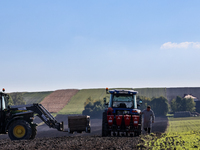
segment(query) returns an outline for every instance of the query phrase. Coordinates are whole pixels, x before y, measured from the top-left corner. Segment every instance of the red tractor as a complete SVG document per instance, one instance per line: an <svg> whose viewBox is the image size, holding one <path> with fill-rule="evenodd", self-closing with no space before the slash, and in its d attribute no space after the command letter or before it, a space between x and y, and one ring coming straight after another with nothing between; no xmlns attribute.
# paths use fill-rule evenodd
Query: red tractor
<svg viewBox="0 0 200 150"><path fill-rule="evenodd" d="M106 103L106 98L104 98L104 102L107 107L103 113L102 124L102 136L112 136L110 135L117 136L125 136L123 135L130 136L138 136L141 134L142 118L140 112L142 111L138 109L138 106L143 102L141 101L140 100L138 104L136 98L137 91L131 90L110 90L109 92L107 87L106 91L109 95L110 93L110 98L109 103Z"/></svg>

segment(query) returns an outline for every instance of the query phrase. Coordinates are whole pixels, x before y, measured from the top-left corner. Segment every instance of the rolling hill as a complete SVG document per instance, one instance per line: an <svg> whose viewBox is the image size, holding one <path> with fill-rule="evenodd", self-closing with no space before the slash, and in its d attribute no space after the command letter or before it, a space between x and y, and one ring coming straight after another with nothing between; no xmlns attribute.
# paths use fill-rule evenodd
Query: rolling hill
<svg viewBox="0 0 200 150"><path fill-rule="evenodd" d="M76 93L80 90L74 89L67 89L65 90L58 90L53 92L49 95L45 97L43 101L40 103L50 112L56 113L66 106L68 103L75 94L76 96Z"/></svg>
<svg viewBox="0 0 200 150"><path fill-rule="evenodd" d="M107 97L107 102L110 96L106 94L106 93L105 89L99 88L101 89L88 89L76 90L72 89L62 90L43 92L23 92L22 95L27 104L36 103L41 103L51 112L57 112L60 114L81 114L84 109L84 104L86 100L90 97L94 100L103 100L104 97ZM200 88L196 87L197 88L188 87L184 87L186 88L135 88L134 90L139 92L138 95L141 96L145 96L150 98L155 97L163 96L167 98L170 101L177 96L183 97L185 93L186 94L190 94L198 98L200 98ZM119 89L123 89L121 88L116 88Z"/></svg>
<svg viewBox="0 0 200 150"><path fill-rule="evenodd" d="M24 95L22 95L26 103L26 104L39 103L47 96L53 92L54 91L48 91L46 92L26 92L22 94Z"/></svg>
<svg viewBox="0 0 200 150"><path fill-rule="evenodd" d="M105 89L83 89L81 90L77 93L77 94L73 96L69 103L58 113L61 114L81 114L84 109L84 103L86 100L86 99L90 97L95 100L103 99L106 95Z"/></svg>
<svg viewBox="0 0 200 150"><path fill-rule="evenodd" d="M109 94L106 94L106 93L105 89L81 89L77 94L73 96L69 103L58 113L63 114L81 114L84 109L84 103L86 100L86 99L90 97L95 100L103 100L104 97L107 97L107 102L109 98ZM133 89L139 92L138 96L139 95L146 96L151 98L152 97L157 97L162 96L166 97L166 89L164 88L143 88L139 89ZM121 88L116 88L119 89L123 89ZM128 89L127 87L126 89Z"/></svg>

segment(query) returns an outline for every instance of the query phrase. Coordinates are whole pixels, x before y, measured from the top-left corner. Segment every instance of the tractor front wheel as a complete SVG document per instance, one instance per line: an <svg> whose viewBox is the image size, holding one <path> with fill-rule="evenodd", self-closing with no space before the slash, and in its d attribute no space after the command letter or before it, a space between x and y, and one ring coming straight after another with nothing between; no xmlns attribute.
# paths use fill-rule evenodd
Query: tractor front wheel
<svg viewBox="0 0 200 150"><path fill-rule="evenodd" d="M32 131L31 127L29 123L23 120L17 120L15 121L9 126L8 131L9 138L12 140L17 140L30 139L31 135L32 135Z"/></svg>
<svg viewBox="0 0 200 150"><path fill-rule="evenodd" d="M106 112L103 112L102 125L102 137L108 136L107 125L107 116Z"/></svg>
<svg viewBox="0 0 200 150"><path fill-rule="evenodd" d="M32 126L32 134L30 138L30 139L34 139L37 133L37 130L35 125L33 128Z"/></svg>

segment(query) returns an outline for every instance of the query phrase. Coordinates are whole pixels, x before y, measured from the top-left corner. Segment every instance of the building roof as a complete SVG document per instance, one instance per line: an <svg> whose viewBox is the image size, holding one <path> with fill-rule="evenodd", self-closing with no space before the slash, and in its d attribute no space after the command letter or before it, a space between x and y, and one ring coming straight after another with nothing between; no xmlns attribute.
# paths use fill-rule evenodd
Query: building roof
<svg viewBox="0 0 200 150"><path fill-rule="evenodd" d="M184 98L188 99L191 98L195 101L199 101L197 98L189 94L185 94Z"/></svg>

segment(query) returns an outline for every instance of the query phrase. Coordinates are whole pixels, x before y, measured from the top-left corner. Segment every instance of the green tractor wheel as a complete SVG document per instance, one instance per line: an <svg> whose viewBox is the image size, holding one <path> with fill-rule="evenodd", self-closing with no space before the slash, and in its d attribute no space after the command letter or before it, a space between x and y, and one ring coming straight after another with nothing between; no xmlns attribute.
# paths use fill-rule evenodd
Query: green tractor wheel
<svg viewBox="0 0 200 150"><path fill-rule="evenodd" d="M15 121L9 126L8 131L9 138L12 140L19 140L26 139L30 139L31 135L32 135L32 131L31 127L29 123L23 120L17 120Z"/></svg>

